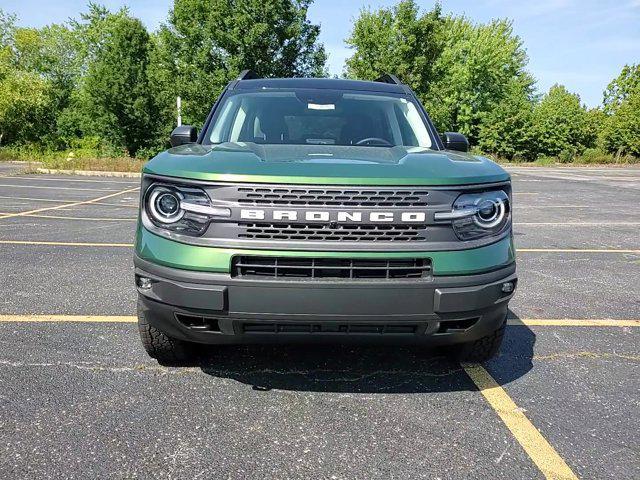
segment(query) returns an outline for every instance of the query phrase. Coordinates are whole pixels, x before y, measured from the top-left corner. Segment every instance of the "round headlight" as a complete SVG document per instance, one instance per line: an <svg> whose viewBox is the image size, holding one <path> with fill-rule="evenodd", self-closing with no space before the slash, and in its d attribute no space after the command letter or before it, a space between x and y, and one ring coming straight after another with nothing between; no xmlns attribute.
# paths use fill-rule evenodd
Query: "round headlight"
<svg viewBox="0 0 640 480"><path fill-rule="evenodd" d="M179 193L162 187L158 187L153 190L148 200L148 205L149 211L154 220L159 222L168 224L178 222L184 215L185 211L179 206L183 196Z"/></svg>
<svg viewBox="0 0 640 480"><path fill-rule="evenodd" d="M480 201L477 206L478 210L477 214L474 217L474 222L479 226L486 228L492 228L500 224L503 220L506 213L505 200L498 198L487 199L485 198Z"/></svg>
<svg viewBox="0 0 640 480"><path fill-rule="evenodd" d="M156 200L156 206L159 213L164 216L168 218L174 216L178 212L179 208L179 200L174 194L170 193L161 193Z"/></svg>

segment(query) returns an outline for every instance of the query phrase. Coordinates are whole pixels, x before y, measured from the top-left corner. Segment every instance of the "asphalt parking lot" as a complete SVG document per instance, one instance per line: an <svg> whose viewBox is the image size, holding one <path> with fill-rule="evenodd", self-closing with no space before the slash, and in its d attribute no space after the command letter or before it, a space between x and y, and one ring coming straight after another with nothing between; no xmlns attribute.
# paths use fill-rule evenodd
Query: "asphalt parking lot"
<svg viewBox="0 0 640 480"><path fill-rule="evenodd" d="M200 365L182 368L163 368L145 355L137 335L131 245L133 241L138 198L137 179L23 174L16 165L0 165L0 478L227 478L410 479L640 478L640 168L513 168L515 229L519 268L519 290L511 305L511 320L500 356L483 366L459 365L438 354L409 348L333 347L226 347L215 351Z"/></svg>

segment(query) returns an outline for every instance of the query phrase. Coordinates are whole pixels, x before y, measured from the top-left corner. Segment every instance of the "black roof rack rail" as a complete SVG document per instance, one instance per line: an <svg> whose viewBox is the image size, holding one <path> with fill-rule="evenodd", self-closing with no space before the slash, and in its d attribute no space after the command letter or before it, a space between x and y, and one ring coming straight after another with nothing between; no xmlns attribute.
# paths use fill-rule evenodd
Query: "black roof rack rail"
<svg viewBox="0 0 640 480"><path fill-rule="evenodd" d="M389 84L402 85L402 82L394 75L388 74L386 73L382 75L382 76L375 80L376 82L385 83Z"/></svg>
<svg viewBox="0 0 640 480"><path fill-rule="evenodd" d="M258 75L253 71L249 69L246 69L241 72L237 78L237 80L241 80L258 79L261 77Z"/></svg>

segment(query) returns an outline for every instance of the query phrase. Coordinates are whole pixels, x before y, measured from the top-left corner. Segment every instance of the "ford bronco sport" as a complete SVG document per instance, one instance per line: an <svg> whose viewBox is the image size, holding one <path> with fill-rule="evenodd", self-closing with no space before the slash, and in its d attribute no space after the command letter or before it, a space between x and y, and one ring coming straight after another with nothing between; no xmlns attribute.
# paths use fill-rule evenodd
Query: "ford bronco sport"
<svg viewBox="0 0 640 480"><path fill-rule="evenodd" d="M504 333L508 302L513 296L517 281L511 222L511 177L491 160L467 153L469 146L464 135L449 132L439 136L420 102L409 88L389 74L374 82L336 79L260 79L247 70L227 86L212 109L200 134L191 126L178 126L170 136L173 147L145 164L141 184L141 203L134 258L140 335L146 351L163 364L187 360L196 344L329 341L385 341L446 346L462 360L482 362L497 353Z"/></svg>

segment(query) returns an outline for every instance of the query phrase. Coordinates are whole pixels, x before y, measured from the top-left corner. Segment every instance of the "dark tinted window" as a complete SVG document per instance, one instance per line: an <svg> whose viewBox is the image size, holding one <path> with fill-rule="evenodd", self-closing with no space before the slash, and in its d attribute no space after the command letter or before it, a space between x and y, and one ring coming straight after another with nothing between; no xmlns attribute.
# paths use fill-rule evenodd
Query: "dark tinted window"
<svg viewBox="0 0 640 480"><path fill-rule="evenodd" d="M243 92L229 96L221 106L207 138L211 143L234 142L251 142L267 144L308 144L341 145L389 146L397 145L431 147L431 141L426 125L419 113L416 105L405 98L383 94L373 94L319 90L278 91Z"/></svg>

